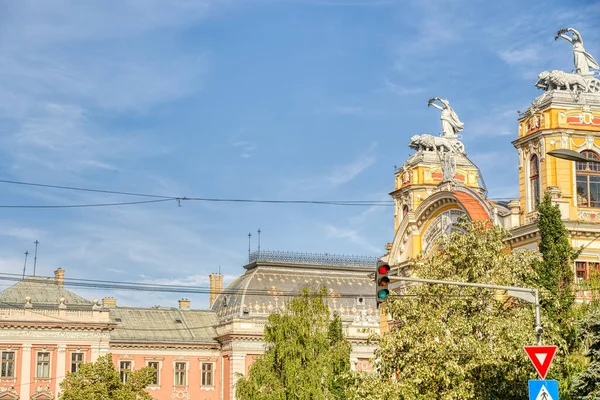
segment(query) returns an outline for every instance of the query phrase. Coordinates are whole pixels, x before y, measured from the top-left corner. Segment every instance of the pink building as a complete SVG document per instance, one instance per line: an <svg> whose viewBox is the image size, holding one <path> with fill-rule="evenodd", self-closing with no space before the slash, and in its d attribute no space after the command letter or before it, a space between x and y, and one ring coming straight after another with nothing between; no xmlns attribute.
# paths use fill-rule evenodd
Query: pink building
<svg viewBox="0 0 600 400"><path fill-rule="evenodd" d="M49 400L58 398L60 383L69 372L77 371L79 364L96 360L101 355L112 353L114 363L124 381L132 370L152 365L157 371L155 382L147 388L155 399L225 400L234 399L236 373L246 374L254 359L264 352L263 331L268 315L283 307L285 298L305 285L329 287L331 309L342 316L347 336L353 345L352 364L354 369L367 369L375 347L366 340L378 329L378 314L374 309L373 284L368 276L373 266L361 266L358 259L336 259L331 256L321 257L264 252L245 266L246 272L228 286L222 294L223 275L211 274L211 309L192 310L188 299L179 300L178 307L162 307L144 308L118 306L115 298L90 301L66 289L63 268L56 269L54 278L28 277L0 293L0 400L17 399Z"/></svg>

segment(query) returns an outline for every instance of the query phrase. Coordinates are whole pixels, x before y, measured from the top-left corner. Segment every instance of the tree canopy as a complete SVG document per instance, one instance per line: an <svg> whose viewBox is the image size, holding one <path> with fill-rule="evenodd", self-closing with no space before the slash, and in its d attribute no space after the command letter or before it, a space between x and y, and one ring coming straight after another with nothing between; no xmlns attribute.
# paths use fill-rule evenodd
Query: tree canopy
<svg viewBox="0 0 600 400"><path fill-rule="evenodd" d="M522 346L536 344L533 305L490 289L426 284L413 284L402 293L390 297L387 305L395 325L381 338L376 355L378 376L357 380L350 390L355 399L462 399L527 399L527 380L534 378L534 370ZM508 236L508 232L487 222L462 222L457 225L461 230L442 239L434 253L426 260L414 266L413 275L422 278L525 287L529 287L536 276L531 267L535 254L527 251L512 253L507 249L504 241Z"/></svg>
<svg viewBox="0 0 600 400"><path fill-rule="evenodd" d="M345 378L350 369L350 357L351 347L343 335L341 320L337 315L330 319L330 313L326 298L326 289L314 293L305 287L300 295L286 302L285 310L277 314L270 315L264 334L266 346L265 354L254 361L250 369L247 377L240 376L236 387L236 395L238 400L282 400L291 398L312 400L331 399L345 399L346 384Z"/></svg>
<svg viewBox="0 0 600 400"><path fill-rule="evenodd" d="M60 400L152 400L152 396L144 390L152 381L155 373L155 369L151 367L147 367L130 372L126 383L122 383L119 374L112 361L112 355L108 354L98 358L96 362L80 364L79 371L72 373L68 373L64 380L60 384L62 391L60 395Z"/></svg>

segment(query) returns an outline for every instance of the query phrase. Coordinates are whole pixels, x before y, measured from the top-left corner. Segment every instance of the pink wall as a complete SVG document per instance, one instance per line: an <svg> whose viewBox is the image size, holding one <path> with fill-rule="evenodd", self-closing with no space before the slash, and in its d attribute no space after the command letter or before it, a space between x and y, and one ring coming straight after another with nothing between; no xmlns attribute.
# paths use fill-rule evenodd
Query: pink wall
<svg viewBox="0 0 600 400"><path fill-rule="evenodd" d="M156 354L148 355L131 355L126 358L121 354L113 354L113 361L115 366L119 371L120 361L132 361L134 370L138 370L146 366L148 362L155 361L160 363L159 380L159 386L150 386L147 390L156 400L171 400L179 395L182 396L187 393L190 399L200 398L210 400L216 400L220 399L221 383L221 366L218 356L200 356L196 355L192 356L178 357L171 355L160 355ZM213 366L213 383L212 387L201 387L201 363L211 363ZM175 372L174 367L176 362L187 362L186 377L186 386L174 386L175 382Z"/></svg>

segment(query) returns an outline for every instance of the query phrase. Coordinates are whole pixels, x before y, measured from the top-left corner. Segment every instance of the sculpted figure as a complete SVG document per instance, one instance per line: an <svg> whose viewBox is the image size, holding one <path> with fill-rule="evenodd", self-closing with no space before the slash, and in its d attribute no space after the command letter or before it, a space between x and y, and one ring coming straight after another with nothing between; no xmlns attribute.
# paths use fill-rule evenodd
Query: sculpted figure
<svg viewBox="0 0 600 400"><path fill-rule="evenodd" d="M409 143L409 147L418 151L440 151L458 153L464 153L464 146L459 140L450 140L445 137L434 136L429 134L414 135Z"/></svg>
<svg viewBox="0 0 600 400"><path fill-rule="evenodd" d="M446 137L455 138L458 132L462 131L464 128L464 124L459 119L457 115L452 108L447 100L437 97L429 99L428 106L432 106L441 111L442 132L441 136ZM435 101L439 101L441 105L436 104Z"/></svg>
<svg viewBox="0 0 600 400"><path fill-rule="evenodd" d="M600 69L598 62L594 59L592 55L585 51L581 34L576 30L572 28L563 28L558 31L555 37L555 41L560 37L571 43L573 47L574 61L574 70L573 72L585 75L591 75L588 69ZM571 37L566 34L570 32L573 36Z"/></svg>
<svg viewBox="0 0 600 400"><path fill-rule="evenodd" d="M547 91L556 89L561 90L580 91L584 91L588 90L588 84L582 76L578 74L572 74L557 70L554 70L550 72L546 71L542 72L538 75L538 80L536 84L537 87Z"/></svg>

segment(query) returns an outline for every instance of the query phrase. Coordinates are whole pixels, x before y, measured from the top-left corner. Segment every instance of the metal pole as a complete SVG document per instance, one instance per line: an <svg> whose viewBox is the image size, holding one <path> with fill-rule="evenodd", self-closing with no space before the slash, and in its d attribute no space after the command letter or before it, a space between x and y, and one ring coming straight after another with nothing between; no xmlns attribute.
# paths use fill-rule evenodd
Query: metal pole
<svg viewBox="0 0 600 400"><path fill-rule="evenodd" d="M34 259L33 276L37 275L36 274L36 270L37 256L37 250L39 242L36 238L36 241L34 242L35 246Z"/></svg>
<svg viewBox="0 0 600 400"><path fill-rule="evenodd" d="M537 339L537 345L540 346L542 345L542 337L543 329L541 325L540 307L539 300L538 290L534 288L535 311L535 315L536 327L535 327Z"/></svg>
<svg viewBox="0 0 600 400"><path fill-rule="evenodd" d="M542 337L543 329L541 325L539 298L538 289L518 287L486 284L455 281L436 280L394 276L389 276L390 281L400 281L436 284L451 285L469 287L487 288L492 289L511 291L514 296L526 301L535 305L535 331L538 345L542 345Z"/></svg>
<svg viewBox="0 0 600 400"><path fill-rule="evenodd" d="M251 236L252 236L250 232L248 235L248 262L250 262L251 246Z"/></svg>

